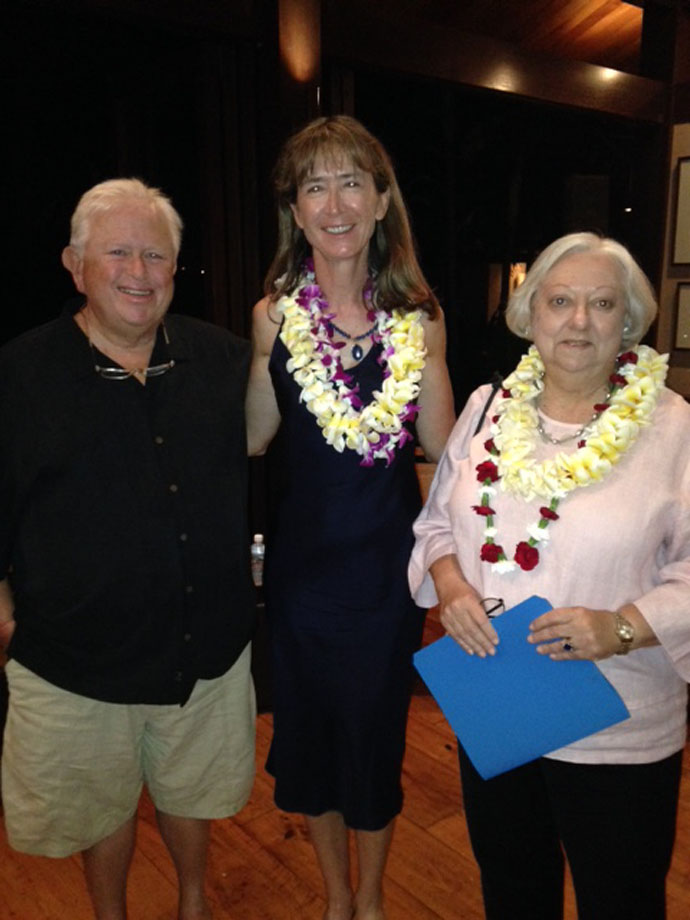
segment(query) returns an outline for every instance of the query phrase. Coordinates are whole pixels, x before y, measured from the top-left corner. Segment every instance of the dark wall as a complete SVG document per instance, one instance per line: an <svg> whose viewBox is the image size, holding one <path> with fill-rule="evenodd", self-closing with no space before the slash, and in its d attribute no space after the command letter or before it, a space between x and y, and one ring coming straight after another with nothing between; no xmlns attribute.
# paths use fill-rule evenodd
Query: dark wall
<svg viewBox="0 0 690 920"><path fill-rule="evenodd" d="M81 193L101 180L116 176L137 176L169 193L185 224L173 309L214 320L246 335L250 307L260 291L258 223L267 166L258 148L262 136L255 109L262 99L256 86L267 86L261 70L276 64L256 39L232 36L129 15L119 19L96 10L66 13L61 4L15 7L7 18L0 49L5 76L2 101L8 154L4 217L8 244L5 278L7 302L13 306L3 314L0 341L54 316L72 293L71 280L60 264L60 252L68 240L70 215Z"/></svg>

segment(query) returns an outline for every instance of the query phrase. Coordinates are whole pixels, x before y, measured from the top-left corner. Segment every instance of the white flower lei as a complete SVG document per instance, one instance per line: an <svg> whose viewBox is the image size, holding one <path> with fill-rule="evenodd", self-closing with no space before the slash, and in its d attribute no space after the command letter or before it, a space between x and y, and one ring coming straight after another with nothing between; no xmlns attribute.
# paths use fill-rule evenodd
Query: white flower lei
<svg viewBox="0 0 690 920"><path fill-rule="evenodd" d="M328 305L315 280L312 265L308 262L297 290L278 299L277 309L283 316L280 337L290 353L287 369L302 390L300 398L315 417L327 442L340 453L346 448L356 451L363 458L361 465L371 467L376 459L385 459L389 465L396 450L413 438L403 424L415 417L417 410L414 401L418 395L426 353L420 310L406 313L396 309L389 313L382 310L370 310L370 318L377 326L371 338L383 346L380 362L385 370L381 390L374 391L372 401L364 407L357 395L357 386L351 386L352 377L344 371L339 355L344 343L334 342Z"/></svg>
<svg viewBox="0 0 690 920"><path fill-rule="evenodd" d="M481 504L473 508L486 522L480 557L499 573L511 572L517 565L528 571L539 563L537 544L548 540L547 526L559 517L556 512L559 502L576 488L583 488L604 478L636 440L642 427L648 424L666 378L668 355L660 355L651 347L640 345L618 357L616 371L610 378L612 388L608 403L595 406L596 417L585 429L575 451L569 454L560 452L554 457L537 463L534 457L537 438L538 413L534 403L543 389L544 365L536 347L532 346L513 373L504 381L502 395L497 399L491 427L491 437L485 444L488 454L486 460L477 466L477 477L481 484L479 492ZM528 528L528 541L519 542L513 562L507 558L502 547L496 543L495 511L490 507L490 498L496 494L495 481L504 490L529 502L535 497L543 498L549 505L540 509L540 520Z"/></svg>

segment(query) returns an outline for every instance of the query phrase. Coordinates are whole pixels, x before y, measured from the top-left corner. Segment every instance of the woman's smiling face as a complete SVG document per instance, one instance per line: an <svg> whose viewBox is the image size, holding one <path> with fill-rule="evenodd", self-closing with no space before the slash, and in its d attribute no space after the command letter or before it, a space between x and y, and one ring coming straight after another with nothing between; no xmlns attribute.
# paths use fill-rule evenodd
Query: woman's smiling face
<svg viewBox="0 0 690 920"><path fill-rule="evenodd" d="M295 220L314 250L327 261L346 260L360 257L368 248L377 221L384 217L388 206L389 192L377 192L372 175L355 167L349 158L343 156L340 160L316 156L311 172L298 187L296 202L291 206Z"/></svg>

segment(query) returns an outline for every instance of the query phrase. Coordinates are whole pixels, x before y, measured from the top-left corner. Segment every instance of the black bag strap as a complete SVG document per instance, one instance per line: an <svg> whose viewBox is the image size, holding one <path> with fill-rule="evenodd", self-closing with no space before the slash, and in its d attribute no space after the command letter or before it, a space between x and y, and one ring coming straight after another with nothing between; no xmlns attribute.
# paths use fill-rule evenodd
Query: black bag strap
<svg viewBox="0 0 690 920"><path fill-rule="evenodd" d="M487 413L494 399L496 394L503 384L503 379L500 373L497 370L493 375L490 382L492 388L490 393L484 406L473 434L474 437L481 429Z"/></svg>

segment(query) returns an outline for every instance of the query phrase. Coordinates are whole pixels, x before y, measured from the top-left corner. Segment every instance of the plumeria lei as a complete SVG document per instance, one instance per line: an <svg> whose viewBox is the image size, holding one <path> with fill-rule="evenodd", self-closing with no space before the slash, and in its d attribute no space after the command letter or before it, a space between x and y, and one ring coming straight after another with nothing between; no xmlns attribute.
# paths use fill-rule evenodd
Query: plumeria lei
<svg viewBox="0 0 690 920"><path fill-rule="evenodd" d="M573 453L558 452L553 458L537 463L534 457L537 438L538 415L535 403L543 388L544 365L536 347L532 346L513 372L505 381L492 418L491 436L484 444L488 457L476 466L480 504L473 506L474 511L485 518L484 540L479 557L500 574L512 571L518 566L524 570L534 569L540 560L538 544L548 541L548 524L558 519L557 509L560 503L572 490L585 487L602 480L636 440L641 428L648 424L666 377L668 356L659 354L650 347L640 345L618 356L615 371L610 378L610 390L607 402L594 405L594 419L585 429ZM512 561L496 539L495 512L490 503L497 490L496 483L502 489L529 502L537 496L546 503L539 509L541 518L527 529L528 539L518 543Z"/></svg>
<svg viewBox="0 0 690 920"><path fill-rule="evenodd" d="M345 343L333 340L334 331L329 321L334 317L315 278L313 262L310 258L305 264L299 286L292 294L281 297L276 306L284 317L280 335L290 354L286 367L302 390L300 398L315 417L327 442L339 452L350 449L362 456L361 466L373 466L375 459L383 459L390 465L396 450L413 438L403 423L415 419L418 409L414 402L419 392L426 353L420 310L404 313L396 308L390 314L383 310L370 309L368 319L376 326L371 338L382 345L382 352L378 360L383 367L383 382L368 405L363 405L352 377L343 368L339 353ZM365 288L365 298L371 300Z"/></svg>

